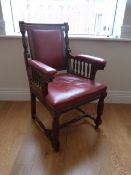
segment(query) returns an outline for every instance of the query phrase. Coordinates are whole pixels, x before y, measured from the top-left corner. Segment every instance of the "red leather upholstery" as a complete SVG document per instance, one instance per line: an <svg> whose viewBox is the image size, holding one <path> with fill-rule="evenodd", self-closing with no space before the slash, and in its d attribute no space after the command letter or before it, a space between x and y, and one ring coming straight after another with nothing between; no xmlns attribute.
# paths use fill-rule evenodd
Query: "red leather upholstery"
<svg viewBox="0 0 131 175"><path fill-rule="evenodd" d="M58 69L62 69L60 68L63 67L64 63L63 54L63 48L64 46L62 44L61 31L59 30L32 30L31 33L31 39L32 43L31 44L33 48L32 47L32 51L34 54L34 58L32 59L35 59L44 63L51 67Z"/></svg>
<svg viewBox="0 0 131 175"><path fill-rule="evenodd" d="M106 85L99 83L95 81L95 76L97 71L105 68L106 62L104 59L91 56L87 55L81 55L75 56L71 55L71 51L69 45L68 31L69 29L68 23L58 24L45 24L27 23L20 21L19 23L22 36L22 42L24 50L24 55L27 73L29 80L31 100L31 115L33 120L44 130L46 135L48 136L55 151L59 151L59 130L64 127L85 117L88 117L93 120L95 124L95 128L98 128L102 121L101 116L103 112L104 104L104 100L107 94L106 89L107 89ZM52 116L52 128L48 129L40 119L37 114L36 98L51 112ZM72 109L76 109L83 113L83 115L77 116L67 122L63 123L60 122L60 117L62 113ZM82 105L93 101L98 100L97 108L95 117L85 112L79 108ZM67 70L68 73L58 74L56 72L60 70Z"/></svg>
<svg viewBox="0 0 131 175"><path fill-rule="evenodd" d="M28 60L28 64L36 69L42 73L43 73L43 76L45 76L45 75L51 78L53 78L55 73L58 72L56 70L51 67L48 66L43 63L36 60Z"/></svg>
<svg viewBox="0 0 131 175"><path fill-rule="evenodd" d="M88 79L79 77L72 74L66 73L64 74L56 75L53 81L48 84L48 94L46 97L47 104L54 110L58 110L63 108L67 108L78 103L83 102L81 101L87 100L87 98L95 97L96 96L100 93L105 92L105 91L107 87L104 85Z"/></svg>

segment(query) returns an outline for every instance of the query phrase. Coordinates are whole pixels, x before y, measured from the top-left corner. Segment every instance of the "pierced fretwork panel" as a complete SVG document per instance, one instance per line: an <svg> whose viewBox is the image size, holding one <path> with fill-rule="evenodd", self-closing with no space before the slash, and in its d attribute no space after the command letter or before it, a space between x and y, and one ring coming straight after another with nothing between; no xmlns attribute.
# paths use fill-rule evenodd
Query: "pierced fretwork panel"
<svg viewBox="0 0 131 175"><path fill-rule="evenodd" d="M69 71L78 75L86 78L90 78L91 74L91 67L92 65L83 61L82 61L75 59L70 59L69 62Z"/></svg>
<svg viewBox="0 0 131 175"><path fill-rule="evenodd" d="M29 72L31 79L30 80L32 85L34 85L41 89L42 89L42 79L41 75L37 70L30 68Z"/></svg>
<svg viewBox="0 0 131 175"><path fill-rule="evenodd" d="M30 75L29 74L31 86L33 87L33 86L39 90L44 94L42 95L47 95L48 93L48 83L46 83L50 81L50 79L45 77L37 70L31 67L29 67L29 71L28 72Z"/></svg>

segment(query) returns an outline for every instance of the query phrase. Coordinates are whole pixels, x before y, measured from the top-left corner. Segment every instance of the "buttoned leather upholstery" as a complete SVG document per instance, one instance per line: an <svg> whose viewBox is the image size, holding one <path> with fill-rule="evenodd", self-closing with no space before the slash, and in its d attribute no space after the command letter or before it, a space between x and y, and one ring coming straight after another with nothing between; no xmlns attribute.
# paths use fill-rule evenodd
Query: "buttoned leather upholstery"
<svg viewBox="0 0 131 175"><path fill-rule="evenodd" d="M92 81L88 79L79 77L75 75L67 73L66 74L56 75L52 83L51 81L48 86L48 95L46 96L46 100L49 106L55 110L59 110L63 108L67 108L91 98L92 97L94 97L101 93L105 91L107 87L103 84L95 82L97 81Z"/></svg>
<svg viewBox="0 0 131 175"><path fill-rule="evenodd" d="M94 80L94 81L84 78L68 73L62 73L64 74L55 75L53 81L48 84L48 95L45 97L44 97L39 90L34 87L33 89L37 95L43 98L42 100L46 102L54 111L61 110L67 108L71 108L69 107L76 105L74 104L79 104L86 101L86 100L96 97L107 89L106 85L99 83Z"/></svg>

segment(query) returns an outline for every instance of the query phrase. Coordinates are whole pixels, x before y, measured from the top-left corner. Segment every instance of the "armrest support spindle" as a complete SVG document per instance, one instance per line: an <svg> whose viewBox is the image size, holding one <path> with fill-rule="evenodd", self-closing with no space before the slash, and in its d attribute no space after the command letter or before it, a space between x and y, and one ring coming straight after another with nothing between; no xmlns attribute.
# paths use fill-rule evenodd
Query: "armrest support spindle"
<svg viewBox="0 0 131 175"><path fill-rule="evenodd" d="M92 80L96 79L95 78L95 77L97 70L103 70L106 64L106 61L104 59L88 55L78 55L74 57L69 58L71 59L70 60L69 72L76 74L83 77L88 78Z"/></svg>
<svg viewBox="0 0 131 175"><path fill-rule="evenodd" d="M48 83L53 80L54 76L56 72L56 70L51 67L36 60L28 60L29 72L30 82L31 86L35 86L35 88L39 88L39 90L42 90L43 94L46 95L48 94Z"/></svg>

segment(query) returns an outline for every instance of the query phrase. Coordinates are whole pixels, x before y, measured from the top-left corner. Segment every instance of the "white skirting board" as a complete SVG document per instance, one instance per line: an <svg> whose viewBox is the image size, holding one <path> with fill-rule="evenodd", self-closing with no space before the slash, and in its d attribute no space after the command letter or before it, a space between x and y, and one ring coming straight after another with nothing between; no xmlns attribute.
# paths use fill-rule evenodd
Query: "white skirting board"
<svg viewBox="0 0 131 175"><path fill-rule="evenodd" d="M28 88L0 88L0 101L29 101L30 99L30 93ZM106 103L124 103L131 104L131 91L110 91L110 90L107 92L107 96L105 100Z"/></svg>
<svg viewBox="0 0 131 175"><path fill-rule="evenodd" d="M30 100L30 92L28 88L0 88L0 101L26 101Z"/></svg>

